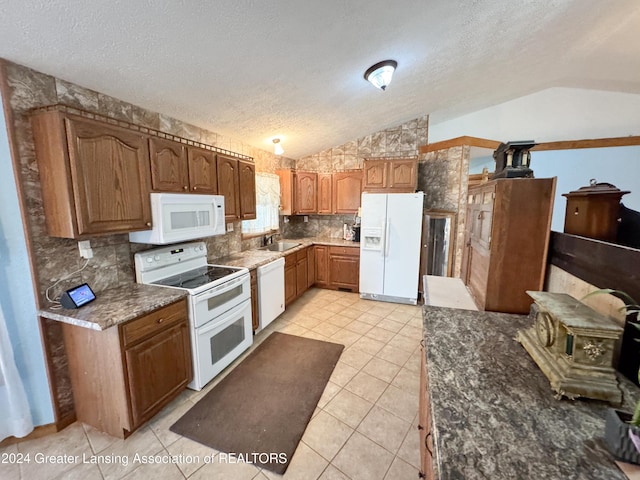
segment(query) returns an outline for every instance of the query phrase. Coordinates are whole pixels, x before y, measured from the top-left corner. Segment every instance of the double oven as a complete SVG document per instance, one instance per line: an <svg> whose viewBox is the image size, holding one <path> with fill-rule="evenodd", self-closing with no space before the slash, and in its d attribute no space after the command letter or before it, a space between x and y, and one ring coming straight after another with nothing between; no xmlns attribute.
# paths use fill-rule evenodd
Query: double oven
<svg viewBox="0 0 640 480"><path fill-rule="evenodd" d="M251 346L253 339L251 319L251 304L250 277L248 269L240 267L232 267L207 264L207 252L205 242L193 242L177 245L173 245L137 253L135 257L136 282L186 290L188 294L189 315L194 377L188 388L200 390L242 353Z"/></svg>

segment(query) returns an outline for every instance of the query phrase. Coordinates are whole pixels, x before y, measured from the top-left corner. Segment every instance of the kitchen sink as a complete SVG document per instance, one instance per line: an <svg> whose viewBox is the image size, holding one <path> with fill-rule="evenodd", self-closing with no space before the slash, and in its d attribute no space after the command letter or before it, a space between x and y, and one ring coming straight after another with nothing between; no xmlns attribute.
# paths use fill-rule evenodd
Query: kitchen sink
<svg viewBox="0 0 640 480"><path fill-rule="evenodd" d="M278 252L282 252L296 247L300 245L300 243L283 241L278 241L264 247L259 248L262 250L265 250Z"/></svg>

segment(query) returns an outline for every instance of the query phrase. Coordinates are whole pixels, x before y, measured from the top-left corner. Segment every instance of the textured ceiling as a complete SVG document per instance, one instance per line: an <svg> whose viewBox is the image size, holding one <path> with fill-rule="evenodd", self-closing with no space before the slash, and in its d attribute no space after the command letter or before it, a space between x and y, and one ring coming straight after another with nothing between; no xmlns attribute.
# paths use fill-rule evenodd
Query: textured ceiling
<svg viewBox="0 0 640 480"><path fill-rule="evenodd" d="M211 2L121 0L106 2L50 0L19 1L0 0L0 57L232 137L261 148L270 148L269 138L280 134L287 157L299 158L428 113L432 124L552 86L588 88L640 93L640 3L636 0L483 0L454 1L450 0L347 0L301 1L219 0ZM386 93L377 90L363 79L363 72L372 64L388 58L398 60L398 69Z"/></svg>

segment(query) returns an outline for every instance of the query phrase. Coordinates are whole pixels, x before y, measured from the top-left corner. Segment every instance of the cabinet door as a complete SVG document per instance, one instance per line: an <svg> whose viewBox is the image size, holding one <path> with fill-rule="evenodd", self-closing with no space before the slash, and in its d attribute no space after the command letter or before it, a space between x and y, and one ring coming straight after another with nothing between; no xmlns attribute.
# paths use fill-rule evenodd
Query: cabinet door
<svg viewBox="0 0 640 480"><path fill-rule="evenodd" d="M342 288L357 292L359 284L359 257L330 254L329 255L329 274L330 278L329 282L331 288Z"/></svg>
<svg viewBox="0 0 640 480"><path fill-rule="evenodd" d="M152 190L160 192L181 192L188 191L189 187L188 182L188 169L186 147L180 143L152 136L149 140L151 174Z"/></svg>
<svg viewBox="0 0 640 480"><path fill-rule="evenodd" d="M349 214L356 213L361 204L362 182L362 170L349 172L341 172L333 174L333 205L335 214Z"/></svg>
<svg viewBox="0 0 640 480"><path fill-rule="evenodd" d="M312 246L307 248L307 268L308 272L307 283L307 289L314 285L316 276L315 248Z"/></svg>
<svg viewBox="0 0 640 480"><path fill-rule="evenodd" d="M426 353L424 347L421 346L420 354L421 358L420 386L419 395L419 423L418 427L419 433L419 438L422 478L429 479L433 479L433 436L430 403L428 393L428 385L426 363Z"/></svg>
<svg viewBox="0 0 640 480"><path fill-rule="evenodd" d="M188 147L189 181L191 192L201 194L218 194L216 159L215 153L211 151L195 147Z"/></svg>
<svg viewBox="0 0 640 480"><path fill-rule="evenodd" d="M252 317L252 328L254 332L259 328L259 312L258 297L257 274L257 270L253 268L250 272L251 299Z"/></svg>
<svg viewBox="0 0 640 480"><path fill-rule="evenodd" d="M306 251L298 252L298 259L296 263L296 296L299 297L307 290L308 279L307 252Z"/></svg>
<svg viewBox="0 0 640 480"><path fill-rule="evenodd" d="M139 425L148 419L160 409L168 398L173 396L180 390L186 387L191 378L191 362L188 323L186 319L182 322L164 330L142 342L125 350L126 369L129 385L131 404L131 413L134 427Z"/></svg>
<svg viewBox="0 0 640 480"><path fill-rule="evenodd" d="M294 199L295 197L295 214L310 214L317 213L317 174L313 172L295 172L295 183L296 189Z"/></svg>
<svg viewBox="0 0 640 480"><path fill-rule="evenodd" d="M384 161L368 160L363 163L363 174L364 178L363 183L363 191L381 191L385 190L388 184L387 176L388 166L388 162Z"/></svg>
<svg viewBox="0 0 640 480"><path fill-rule="evenodd" d="M318 214L329 214L333 213L332 208L332 174L320 173L318 175Z"/></svg>
<svg viewBox="0 0 640 480"><path fill-rule="evenodd" d="M417 183L417 160L394 160L388 162L389 182L388 180L389 191L410 193L415 191Z"/></svg>
<svg viewBox="0 0 640 480"><path fill-rule="evenodd" d="M218 154L217 161L218 193L224 196L225 206L225 220L230 221L235 220L240 218L239 197L238 193L239 187L238 160L233 158Z"/></svg>
<svg viewBox="0 0 640 480"><path fill-rule="evenodd" d="M255 165L252 163L243 161L239 161L239 194L241 219L245 220L254 219L256 218L256 196L255 173Z"/></svg>
<svg viewBox="0 0 640 480"><path fill-rule="evenodd" d="M285 266L285 306L287 306L296 299L297 280L296 275L296 266L294 262L291 266Z"/></svg>
<svg viewBox="0 0 640 480"><path fill-rule="evenodd" d="M280 187L280 202L279 211L280 215L292 215L294 203L293 198L293 192L294 188L293 181L293 172L290 170L276 170L279 177Z"/></svg>
<svg viewBox="0 0 640 480"><path fill-rule="evenodd" d="M149 153L147 137L139 133L81 118L66 118L66 125L71 173L79 235L126 232L147 229L151 226Z"/></svg>
<svg viewBox="0 0 640 480"><path fill-rule="evenodd" d="M328 287L329 283L329 274L328 251L328 247L326 246L317 245L314 247L315 253L316 266L315 275L315 281L317 286L324 287Z"/></svg>

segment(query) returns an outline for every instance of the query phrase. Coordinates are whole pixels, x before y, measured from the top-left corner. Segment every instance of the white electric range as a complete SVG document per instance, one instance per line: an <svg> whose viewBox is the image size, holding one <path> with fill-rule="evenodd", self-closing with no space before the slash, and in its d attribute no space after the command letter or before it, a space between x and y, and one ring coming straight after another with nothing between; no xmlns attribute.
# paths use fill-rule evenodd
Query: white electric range
<svg viewBox="0 0 640 480"><path fill-rule="evenodd" d="M207 251L205 242L193 242L162 247L135 254L136 282L186 290L188 294L189 315L194 377L188 388L200 390L253 343L250 282L250 276L247 268L212 265L207 264Z"/></svg>

